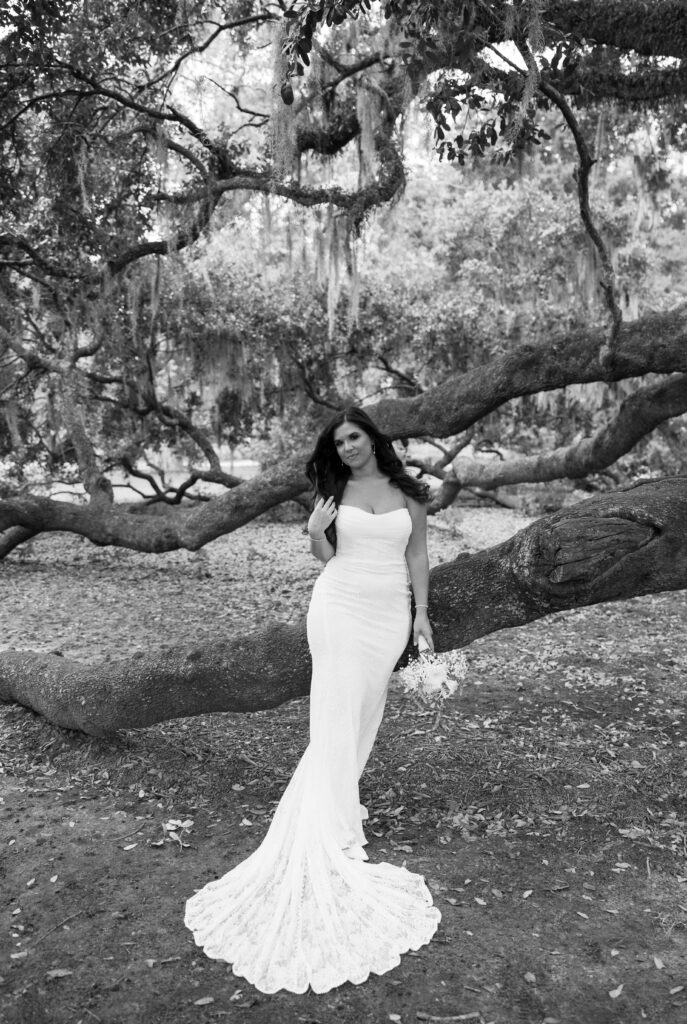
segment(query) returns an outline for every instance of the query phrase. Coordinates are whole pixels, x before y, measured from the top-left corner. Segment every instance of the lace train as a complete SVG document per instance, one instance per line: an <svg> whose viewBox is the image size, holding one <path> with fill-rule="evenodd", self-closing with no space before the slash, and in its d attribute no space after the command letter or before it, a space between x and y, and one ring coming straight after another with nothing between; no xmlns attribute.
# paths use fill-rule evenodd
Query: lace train
<svg viewBox="0 0 687 1024"><path fill-rule="evenodd" d="M441 918L422 876L388 863L372 864L350 859L331 839L326 818L313 803L308 770L309 747L290 783L262 845L248 858L220 879L211 882L187 901L185 922L208 957L232 963L233 972L267 994L283 989L302 994L310 987L318 994L349 981L360 985L371 973L382 974L399 965L401 953L419 948L430 940Z"/></svg>

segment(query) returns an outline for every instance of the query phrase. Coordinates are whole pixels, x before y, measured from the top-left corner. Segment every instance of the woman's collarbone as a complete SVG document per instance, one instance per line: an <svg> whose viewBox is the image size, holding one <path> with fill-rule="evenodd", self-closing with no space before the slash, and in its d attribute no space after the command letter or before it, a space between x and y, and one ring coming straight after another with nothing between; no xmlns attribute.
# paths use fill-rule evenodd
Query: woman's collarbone
<svg viewBox="0 0 687 1024"><path fill-rule="evenodd" d="M379 478L387 482L387 486L370 487L355 481L349 481L342 495L341 504L352 504L364 511L374 515L382 515L395 511L401 510L405 505L400 506L396 503L398 499L398 489L393 487L386 477ZM394 499L394 504L385 507L389 498ZM347 494L350 488L354 493ZM345 501L346 498L355 500Z"/></svg>

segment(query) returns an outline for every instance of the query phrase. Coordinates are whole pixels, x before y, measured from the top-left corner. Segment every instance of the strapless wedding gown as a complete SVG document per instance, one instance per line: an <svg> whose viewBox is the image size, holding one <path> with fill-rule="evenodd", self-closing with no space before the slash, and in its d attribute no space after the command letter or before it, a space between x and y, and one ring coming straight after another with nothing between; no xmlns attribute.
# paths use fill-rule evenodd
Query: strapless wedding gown
<svg viewBox="0 0 687 1024"><path fill-rule="evenodd" d="M320 994L346 982L363 983L372 972L381 975L399 964L401 954L429 942L441 919L422 876L388 863L365 863L363 822L366 812L359 802L358 780L372 748L383 713L390 674L407 641L410 628L410 600L405 551L412 525L406 508L375 515L353 506L341 505L337 517L337 551L315 582L307 622L313 670L310 698L310 742L277 807L266 837L253 854L218 880L212 881L187 901L185 921L207 956L232 963L234 973L268 994L284 989L303 994L309 987Z"/></svg>

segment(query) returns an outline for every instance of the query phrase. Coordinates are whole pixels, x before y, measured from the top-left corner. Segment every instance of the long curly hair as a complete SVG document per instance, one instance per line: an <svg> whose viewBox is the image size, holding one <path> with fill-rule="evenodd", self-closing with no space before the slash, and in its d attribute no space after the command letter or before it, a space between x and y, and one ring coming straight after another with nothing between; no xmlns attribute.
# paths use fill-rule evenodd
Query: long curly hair
<svg viewBox="0 0 687 1024"><path fill-rule="evenodd" d="M343 464L335 447L334 434L337 428L347 422L356 425L368 435L374 447L374 454L379 470L388 477L391 484L413 499L425 504L429 499L429 486L407 473L389 438L383 434L364 410L355 406L350 406L335 415L322 431L318 438L313 452L306 464L306 473L313 486L313 504L319 499L333 497L337 508L351 474L350 468ZM335 523L326 530L326 537L336 549L336 536Z"/></svg>

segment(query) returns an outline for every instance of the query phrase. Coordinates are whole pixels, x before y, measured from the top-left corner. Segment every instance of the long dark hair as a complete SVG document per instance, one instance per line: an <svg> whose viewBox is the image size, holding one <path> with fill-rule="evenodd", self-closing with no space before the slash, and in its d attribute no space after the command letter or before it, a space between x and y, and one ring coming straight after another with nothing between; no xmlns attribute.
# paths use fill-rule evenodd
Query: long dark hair
<svg viewBox="0 0 687 1024"><path fill-rule="evenodd" d="M334 442L334 434L337 428L346 422L357 425L368 435L374 447L374 454L379 469L389 480L392 485L397 487L405 494L422 503L429 501L429 486L407 473L389 438L381 432L364 410L353 405L336 414L322 431L318 438L313 452L306 464L306 473L313 486L314 499L333 497L337 508L351 474L350 468L342 463ZM336 537L335 524L331 525L326 532L327 539L336 547Z"/></svg>

